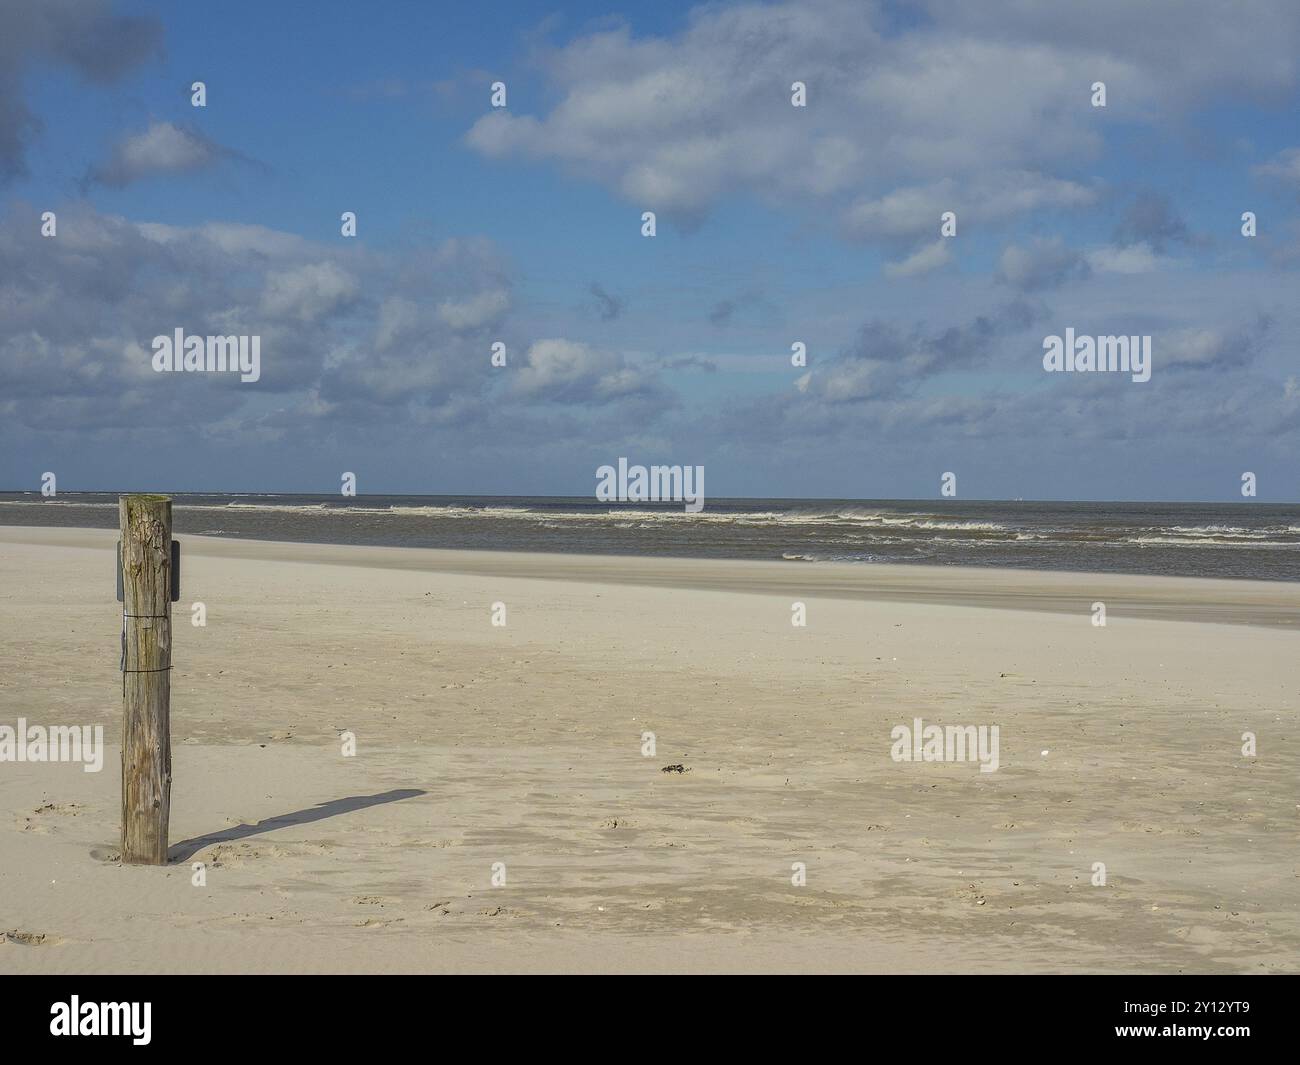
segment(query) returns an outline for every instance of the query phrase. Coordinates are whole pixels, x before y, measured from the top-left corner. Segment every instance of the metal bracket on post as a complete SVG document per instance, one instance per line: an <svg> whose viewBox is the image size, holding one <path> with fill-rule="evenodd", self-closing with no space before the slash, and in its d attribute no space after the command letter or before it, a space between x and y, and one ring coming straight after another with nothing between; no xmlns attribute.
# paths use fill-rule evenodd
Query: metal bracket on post
<svg viewBox="0 0 1300 1065"><path fill-rule="evenodd" d="M181 549L179 541L172 539L171 545L170 601L174 603L180 600L180 569Z"/></svg>

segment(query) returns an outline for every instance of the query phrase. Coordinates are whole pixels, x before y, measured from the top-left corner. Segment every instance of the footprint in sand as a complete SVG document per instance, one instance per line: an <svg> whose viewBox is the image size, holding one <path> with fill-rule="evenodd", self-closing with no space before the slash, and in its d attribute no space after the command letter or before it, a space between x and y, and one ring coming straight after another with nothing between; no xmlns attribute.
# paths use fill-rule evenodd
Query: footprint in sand
<svg viewBox="0 0 1300 1065"><path fill-rule="evenodd" d="M49 834L52 830L47 821L50 817L69 816L73 817L78 816L82 810L82 805L75 803L67 803L59 804L46 802L34 809L30 815L20 816L14 820L22 831L31 832L38 834Z"/></svg>

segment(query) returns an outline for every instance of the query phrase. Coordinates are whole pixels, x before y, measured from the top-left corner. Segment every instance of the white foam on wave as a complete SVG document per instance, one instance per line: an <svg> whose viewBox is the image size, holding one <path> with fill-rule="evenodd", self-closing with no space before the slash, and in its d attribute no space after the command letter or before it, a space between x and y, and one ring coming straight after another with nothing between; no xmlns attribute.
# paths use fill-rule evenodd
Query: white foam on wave
<svg viewBox="0 0 1300 1065"><path fill-rule="evenodd" d="M1255 539L1230 539L1208 536L1193 537L1189 536L1173 537L1148 535L1127 537L1122 538L1118 543L1127 544L1190 547L1232 547L1300 549L1300 541L1278 541Z"/></svg>

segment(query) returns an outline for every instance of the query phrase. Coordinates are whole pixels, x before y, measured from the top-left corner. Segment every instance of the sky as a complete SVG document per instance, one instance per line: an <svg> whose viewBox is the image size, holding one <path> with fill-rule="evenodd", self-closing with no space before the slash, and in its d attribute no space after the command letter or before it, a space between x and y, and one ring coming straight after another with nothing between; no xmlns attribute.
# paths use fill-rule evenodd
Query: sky
<svg viewBox="0 0 1300 1065"><path fill-rule="evenodd" d="M1254 473L1260 502L1300 499L1300 7L1291 0L1101 0L1085 5L1032 0L677 4L334 2L299 5L0 0L0 489L37 491L49 470L62 490L338 492L343 471L356 473L358 493L590 495L604 463L704 465L710 496L931 499L951 471L959 498L1241 500L1242 473ZM153 337L185 334L260 336L261 377L154 371ZM1044 371L1044 339L1075 334L1151 336L1151 375ZM342 213L356 214L356 236L343 235Z"/></svg>

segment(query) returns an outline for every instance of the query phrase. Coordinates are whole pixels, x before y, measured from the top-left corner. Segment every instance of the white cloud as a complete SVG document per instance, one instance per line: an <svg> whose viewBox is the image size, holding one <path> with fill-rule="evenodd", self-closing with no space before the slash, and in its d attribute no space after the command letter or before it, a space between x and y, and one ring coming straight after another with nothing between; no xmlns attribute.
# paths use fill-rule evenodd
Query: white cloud
<svg viewBox="0 0 1300 1065"><path fill-rule="evenodd" d="M196 172L212 166L231 153L197 132L180 128L168 122L154 121L144 132L125 138L116 145L106 163L91 170L91 178L108 186L121 187L150 176Z"/></svg>
<svg viewBox="0 0 1300 1065"><path fill-rule="evenodd" d="M518 396L564 402L607 401L655 391L659 388L653 376L629 364L622 356L595 348L585 343L555 338L536 341L528 350L525 365L518 370L513 389Z"/></svg>
<svg viewBox="0 0 1300 1065"><path fill-rule="evenodd" d="M961 182L949 178L928 184L901 187L873 200L862 199L852 203L845 215L845 226L852 236L866 238L901 238L939 231L941 215L948 210L957 214L957 230L960 235L964 226L997 223L1040 209L1064 210L1089 205L1096 200L1095 190L1075 182L1053 178L1027 171L1003 171L990 172Z"/></svg>
<svg viewBox="0 0 1300 1065"><path fill-rule="evenodd" d="M1261 315L1254 322L1233 327L1219 326L1200 326L1170 331L1160 336L1153 358L1159 365L1191 368L1238 367L1251 363L1258 355L1273 329L1272 319Z"/></svg>
<svg viewBox="0 0 1300 1065"><path fill-rule="evenodd" d="M259 421L259 432L307 430L315 419L326 417L360 427L417 420L454 402L463 410L482 404L498 381L488 368L486 348L448 325L436 308L498 306L504 278L502 263L485 241L450 241L404 255L327 242L320 244L258 226L137 224L75 203L58 206L59 238L43 239L25 211L0 219L0 361L7 399L19 400L9 424L31 428L75 428L89 432L131 424L143 405L157 406L164 425L237 427L243 417ZM260 335L263 376L253 387L216 374L156 374L150 364L150 340L180 327L190 334ZM267 396L276 396L277 413L265 413Z"/></svg>
<svg viewBox="0 0 1300 1065"><path fill-rule="evenodd" d="M1099 63L1122 64L1124 91L1107 101L1110 109L1137 90L1139 106L1186 106L1205 93L1227 88L1243 93L1269 94L1293 86L1300 71L1300 8L1291 0L1235 0L1231 5L1212 0L1091 0L1087 4L1043 3L1038 0L922 0L935 22L957 37L992 37L1019 46L1047 43L1095 58L1098 79L1106 80Z"/></svg>
<svg viewBox="0 0 1300 1065"><path fill-rule="evenodd" d="M476 294L465 300L448 300L439 305L438 312L439 318L453 329L460 331L472 330L499 319L507 310L510 302L509 294L506 290L498 288Z"/></svg>
<svg viewBox="0 0 1300 1065"><path fill-rule="evenodd" d="M1133 274L1149 273L1157 269L1164 259L1156 255L1147 243L1139 243L1122 247L1107 247L1096 249L1087 253L1087 261L1091 268L1100 273Z"/></svg>
<svg viewBox="0 0 1300 1065"><path fill-rule="evenodd" d="M995 3L997 19L940 1L933 5L943 16L900 25L875 4L851 0L801 0L786 3L707 5L692 10L685 29L671 37L635 36L626 28L592 33L542 56L543 71L558 103L539 114L493 111L475 122L467 142L486 156L552 160L584 178L598 180L638 206L690 223L719 202L745 195L839 219L849 235L872 239L910 238L938 229L938 212L953 209L973 223L1004 222L1031 212L1089 205L1097 192L1068 173L1100 153L1106 122L1162 123L1219 88L1269 91L1295 84L1295 46L1300 40L1300 10L1292 3L1257 1L1253 25L1270 24L1268 41L1246 31L1238 17L1211 3L1159 3L1161 18L1109 0L1094 12L1059 12L1018 0ZM1090 85L1105 80L1112 88L1105 113L1089 106ZM790 85L806 81L808 107L791 107ZM1151 45L1133 29L1134 19L1156 39Z"/></svg>
<svg viewBox="0 0 1300 1065"><path fill-rule="evenodd" d="M941 238L931 244L925 245L901 262L885 264L885 272L887 276L901 278L917 276L925 274L949 264L953 260L949 247L949 239Z"/></svg>
<svg viewBox="0 0 1300 1065"><path fill-rule="evenodd" d="M343 306L357 296L359 287L355 279L346 271L332 262L324 261L301 265L292 269L270 272L265 277L262 298L262 312L274 317L292 317L305 322L314 321Z"/></svg>

